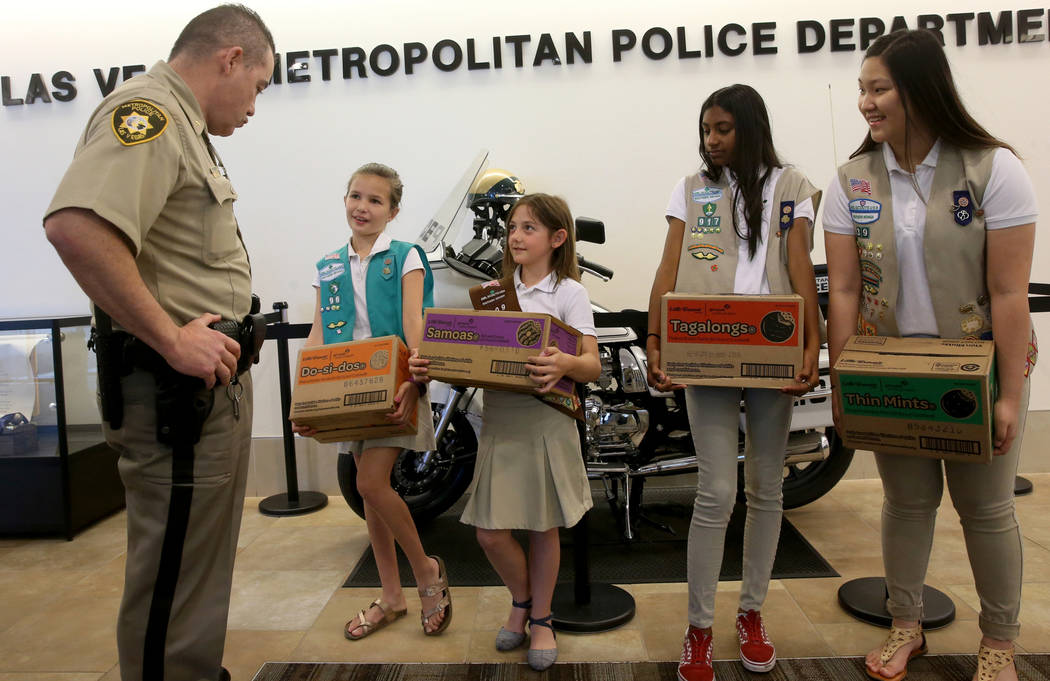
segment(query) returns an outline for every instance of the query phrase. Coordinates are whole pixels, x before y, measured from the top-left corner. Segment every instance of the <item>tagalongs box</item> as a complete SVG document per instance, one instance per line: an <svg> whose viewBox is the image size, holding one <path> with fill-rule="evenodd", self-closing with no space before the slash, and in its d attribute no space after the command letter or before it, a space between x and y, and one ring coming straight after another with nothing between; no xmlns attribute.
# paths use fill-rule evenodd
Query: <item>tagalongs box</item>
<svg viewBox="0 0 1050 681"><path fill-rule="evenodd" d="M538 386L529 376L525 367L529 357L540 355L547 346L555 346L565 353L576 356L582 352L581 333L551 315L540 313L482 311L474 310L431 308L425 311L419 355L429 361L429 375L432 379L456 385L465 385L519 392L534 393ZM572 379L564 376L550 392L559 396L572 398L574 387Z"/></svg>
<svg viewBox="0 0 1050 681"><path fill-rule="evenodd" d="M990 462L992 458L992 409L996 396L994 342L957 339L852 336L833 367L836 397L842 405L842 427L846 447L896 454L907 454L955 461Z"/></svg>
<svg viewBox="0 0 1050 681"><path fill-rule="evenodd" d="M391 423L386 417L396 406L393 401L400 385L411 378L408 367L409 349L397 335L305 348L300 351L293 393L290 419L300 425L310 426L320 431L313 437L320 442L351 441L415 433L417 429L417 414L413 413L409 422L403 425Z"/></svg>
<svg viewBox="0 0 1050 681"><path fill-rule="evenodd" d="M695 385L777 388L791 384L802 368L804 339L803 298L798 295L701 295L666 293L662 300L660 369L676 383Z"/></svg>

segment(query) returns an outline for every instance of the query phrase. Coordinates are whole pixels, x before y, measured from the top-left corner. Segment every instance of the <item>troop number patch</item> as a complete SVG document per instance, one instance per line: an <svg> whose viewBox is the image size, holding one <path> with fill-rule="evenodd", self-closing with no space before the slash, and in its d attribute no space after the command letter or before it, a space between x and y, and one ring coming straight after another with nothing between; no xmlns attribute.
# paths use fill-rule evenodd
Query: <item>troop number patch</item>
<svg viewBox="0 0 1050 681"><path fill-rule="evenodd" d="M168 117L158 106L143 100L132 100L118 106L113 113L111 121L113 131L120 142L127 147L152 140L161 135L164 131L168 123Z"/></svg>

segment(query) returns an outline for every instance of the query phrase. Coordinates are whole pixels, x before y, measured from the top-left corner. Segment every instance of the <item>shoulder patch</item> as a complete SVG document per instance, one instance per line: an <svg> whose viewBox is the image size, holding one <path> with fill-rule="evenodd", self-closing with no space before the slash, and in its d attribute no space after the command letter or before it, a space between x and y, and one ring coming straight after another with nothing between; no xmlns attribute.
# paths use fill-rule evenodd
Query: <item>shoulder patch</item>
<svg viewBox="0 0 1050 681"><path fill-rule="evenodd" d="M156 105L147 101L135 99L121 104L114 110L111 120L111 126L116 137L124 146L130 146L146 142L156 138L164 132L168 124L168 115Z"/></svg>

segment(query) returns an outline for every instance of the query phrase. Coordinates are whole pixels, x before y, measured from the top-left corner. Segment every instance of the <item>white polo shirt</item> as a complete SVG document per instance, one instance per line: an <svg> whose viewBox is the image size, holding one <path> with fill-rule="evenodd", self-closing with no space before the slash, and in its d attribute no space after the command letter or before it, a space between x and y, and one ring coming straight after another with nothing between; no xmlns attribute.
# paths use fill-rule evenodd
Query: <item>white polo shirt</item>
<svg viewBox="0 0 1050 681"><path fill-rule="evenodd" d="M939 139L917 167L913 177L922 195L916 193L911 174L900 167L889 144L881 144L890 179L895 244L900 282L895 311L899 331L902 336L921 334L939 336L924 260L924 234L928 201L941 146ZM1036 222L1038 209L1034 188L1020 160L1006 148L998 148L995 153L989 181L985 191L983 206L986 230L1002 229ZM854 236L856 231L849 212L848 199L836 174L828 189L822 223L825 232Z"/></svg>
<svg viewBox="0 0 1050 681"><path fill-rule="evenodd" d="M384 252L391 246L392 238L384 232L375 241L368 255L362 259L354 250L352 244L348 244L348 253L355 308L355 319L352 334L352 340L360 340L373 337L370 322L367 312L366 277L369 263L376 253ZM414 248L409 250L402 268L402 278L411 271L424 269L417 250ZM313 287L320 289L319 273L315 272ZM322 305L326 304L326 291L320 290ZM328 303L334 303L334 299Z"/></svg>
<svg viewBox="0 0 1050 681"><path fill-rule="evenodd" d="M513 277L518 301L523 312L546 313L551 315L579 331L583 335L596 336L593 312L586 289L580 282L564 277L556 284L554 271L532 287L526 287L520 279L520 266L515 269Z"/></svg>

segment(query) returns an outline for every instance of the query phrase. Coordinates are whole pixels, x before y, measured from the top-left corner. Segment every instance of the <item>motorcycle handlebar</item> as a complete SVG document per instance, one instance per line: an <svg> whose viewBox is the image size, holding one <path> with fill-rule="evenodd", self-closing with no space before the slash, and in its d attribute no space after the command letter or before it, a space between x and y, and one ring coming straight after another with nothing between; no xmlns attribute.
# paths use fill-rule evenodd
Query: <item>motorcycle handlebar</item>
<svg viewBox="0 0 1050 681"><path fill-rule="evenodd" d="M614 275L613 270L596 263L587 260L582 256L577 253L578 264L581 269L587 270L606 280L611 279Z"/></svg>

